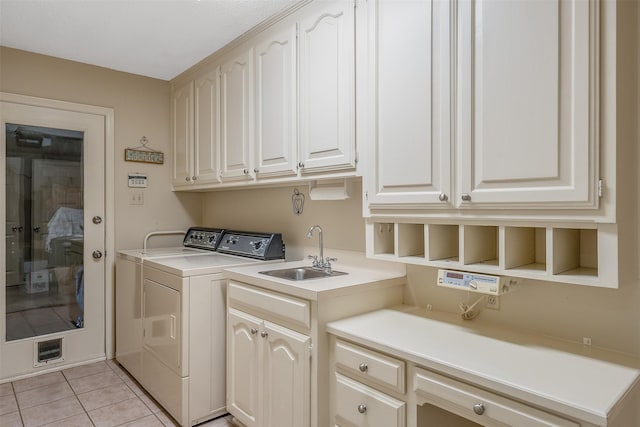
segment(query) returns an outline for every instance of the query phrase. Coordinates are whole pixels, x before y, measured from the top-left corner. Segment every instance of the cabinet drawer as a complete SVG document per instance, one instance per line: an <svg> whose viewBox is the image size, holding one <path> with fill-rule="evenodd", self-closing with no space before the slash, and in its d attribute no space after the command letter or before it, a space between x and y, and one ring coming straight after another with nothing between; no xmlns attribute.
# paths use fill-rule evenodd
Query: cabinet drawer
<svg viewBox="0 0 640 427"><path fill-rule="evenodd" d="M579 427L579 424L542 411L461 382L417 367L413 376L413 389L418 396L418 401L427 402L446 410L469 419L483 425L507 425L523 427Z"/></svg>
<svg viewBox="0 0 640 427"><path fill-rule="evenodd" d="M335 347L335 359L336 365L357 378L367 378L373 382L390 388L394 391L401 393L405 393L405 362L356 345L337 340Z"/></svg>
<svg viewBox="0 0 640 427"><path fill-rule="evenodd" d="M336 413L335 426L386 427L405 427L405 403L339 374L335 375L335 397Z"/></svg>
<svg viewBox="0 0 640 427"><path fill-rule="evenodd" d="M308 301L285 295L259 288L242 284L238 282L230 281L228 289L228 298L230 306L239 306L247 308L260 313L271 320L283 321L306 329L310 329L310 306Z"/></svg>

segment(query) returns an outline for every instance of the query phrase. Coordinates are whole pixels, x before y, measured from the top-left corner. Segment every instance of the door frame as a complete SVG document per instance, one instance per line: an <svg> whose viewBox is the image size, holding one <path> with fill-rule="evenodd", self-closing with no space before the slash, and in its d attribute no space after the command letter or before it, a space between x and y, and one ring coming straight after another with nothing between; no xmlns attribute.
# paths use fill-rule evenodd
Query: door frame
<svg viewBox="0 0 640 427"><path fill-rule="evenodd" d="M115 246L115 198L114 177L115 169L114 146L114 110L110 108L50 99L10 93L0 91L0 101L29 106L57 109L72 112L92 114L104 117L104 137L105 195L104 228L105 232L104 261L105 288L104 301L105 317L104 321L105 353L107 359L114 358L114 282ZM52 365L51 371L69 367L74 365L67 365L56 367ZM4 224L0 224L0 231L4 236ZM41 373L42 371L32 374L27 374L26 377ZM0 265L4 265L4 261L0 259Z"/></svg>

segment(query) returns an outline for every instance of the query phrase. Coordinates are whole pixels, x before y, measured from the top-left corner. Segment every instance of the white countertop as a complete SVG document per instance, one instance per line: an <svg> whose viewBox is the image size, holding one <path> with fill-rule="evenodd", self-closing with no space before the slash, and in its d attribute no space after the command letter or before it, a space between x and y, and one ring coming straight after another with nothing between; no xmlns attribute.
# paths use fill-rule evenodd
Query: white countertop
<svg viewBox="0 0 640 427"><path fill-rule="evenodd" d="M638 386L640 371L639 360L619 354L536 335L513 331L493 325L481 325L473 321L466 321L452 314L427 311L416 307L402 306L373 312L327 324L327 330L332 334L387 353L416 364L536 405L599 425L605 425L607 419L614 411L618 402L634 384Z"/></svg>
<svg viewBox="0 0 640 427"><path fill-rule="evenodd" d="M377 287L396 286L406 283L406 277L404 271L395 269L378 269L353 265L335 264L333 270L345 272L349 274L324 278L309 279L302 281L293 281L260 274L261 271L311 266L309 261L298 261L294 262L288 262L276 265L256 265L225 269L223 273L227 278L265 288L297 297L315 301L358 292L358 288L367 289L372 289L371 286Z"/></svg>

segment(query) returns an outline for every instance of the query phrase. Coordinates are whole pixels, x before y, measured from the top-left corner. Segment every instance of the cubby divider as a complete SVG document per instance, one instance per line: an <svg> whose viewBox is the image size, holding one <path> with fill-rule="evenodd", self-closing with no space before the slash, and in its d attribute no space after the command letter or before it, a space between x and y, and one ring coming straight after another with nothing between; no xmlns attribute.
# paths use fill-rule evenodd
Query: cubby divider
<svg viewBox="0 0 640 427"><path fill-rule="evenodd" d="M428 244L427 249L428 256L427 257L429 261L438 261L459 262L459 225L437 224L430 224L425 226L426 230Z"/></svg>
<svg viewBox="0 0 640 427"><path fill-rule="evenodd" d="M422 224L410 224L400 223L398 226L398 244L397 253L398 257L417 257L423 259L425 258L425 226Z"/></svg>
<svg viewBox="0 0 640 427"><path fill-rule="evenodd" d="M373 232L374 234L374 255L395 255L395 223L375 223Z"/></svg>
<svg viewBox="0 0 640 427"><path fill-rule="evenodd" d="M462 225L464 246L463 251L463 257L462 261L464 265L482 264L484 266L499 267L498 258L499 251L498 248L498 232L499 228L495 226Z"/></svg>
<svg viewBox="0 0 640 427"><path fill-rule="evenodd" d="M546 228L538 227L505 227L505 234L504 269L514 269L536 273L545 273L547 269L546 259L547 255L546 246Z"/></svg>
<svg viewBox="0 0 640 427"><path fill-rule="evenodd" d="M581 229L555 228L553 231L553 263L552 274L557 275L568 275L598 277L598 254L597 229Z"/></svg>

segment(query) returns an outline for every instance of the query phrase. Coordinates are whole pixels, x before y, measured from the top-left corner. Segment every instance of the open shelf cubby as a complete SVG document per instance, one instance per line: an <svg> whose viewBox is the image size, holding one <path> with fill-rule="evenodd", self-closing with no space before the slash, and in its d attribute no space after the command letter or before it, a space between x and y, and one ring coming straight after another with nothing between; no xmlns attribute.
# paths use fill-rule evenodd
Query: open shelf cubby
<svg viewBox="0 0 640 427"><path fill-rule="evenodd" d="M374 226L374 255L395 255L395 223L376 223Z"/></svg>
<svg viewBox="0 0 640 427"><path fill-rule="evenodd" d="M424 259L425 255L425 226L422 224L410 224L400 223L398 226L398 244L397 253L398 257L416 257Z"/></svg>
<svg viewBox="0 0 640 427"><path fill-rule="evenodd" d="M551 231L553 236L552 241L553 259L552 274L557 275L584 276L593 277L598 277L598 242L596 229L575 229L555 228Z"/></svg>
<svg viewBox="0 0 640 427"><path fill-rule="evenodd" d="M505 227L505 241L504 268L508 270L510 269L533 273L546 273L547 266L546 259L547 255L546 244L546 236L547 232L546 228L538 227Z"/></svg>
<svg viewBox="0 0 640 427"><path fill-rule="evenodd" d="M498 258L499 252L498 248L499 236L499 227L495 226L461 225L464 243L463 256L463 264L468 265L480 264L486 267L499 267Z"/></svg>
<svg viewBox="0 0 640 427"><path fill-rule="evenodd" d="M521 222L511 221L505 224L480 220L455 223L450 219L437 218L432 220L377 218L367 223L367 256L378 259L432 267L545 281L611 288L618 287L619 266L616 261L618 252L617 228L615 224Z"/></svg>
<svg viewBox="0 0 640 427"><path fill-rule="evenodd" d="M459 262L459 225L428 224L427 226L428 244L428 261L434 261Z"/></svg>

